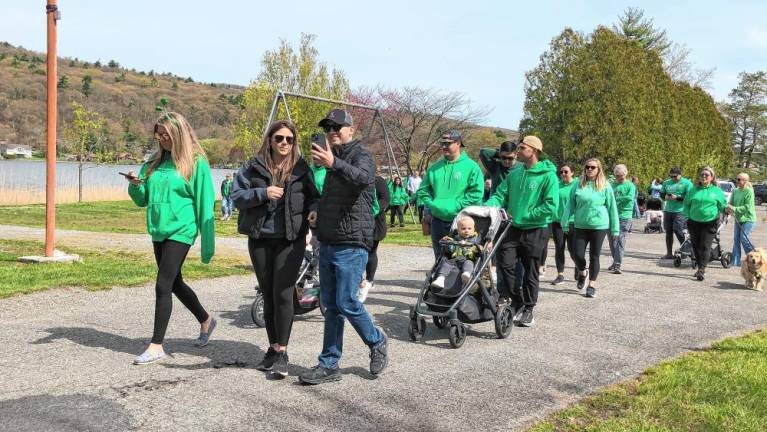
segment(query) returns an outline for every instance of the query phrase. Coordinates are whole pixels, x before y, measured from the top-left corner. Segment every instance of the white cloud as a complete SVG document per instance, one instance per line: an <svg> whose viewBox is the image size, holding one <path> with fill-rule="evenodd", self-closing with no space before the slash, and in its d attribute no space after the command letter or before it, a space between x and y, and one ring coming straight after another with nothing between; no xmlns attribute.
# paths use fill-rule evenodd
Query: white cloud
<svg viewBox="0 0 767 432"><path fill-rule="evenodd" d="M751 28L748 33L748 45L763 48L767 48L767 29Z"/></svg>

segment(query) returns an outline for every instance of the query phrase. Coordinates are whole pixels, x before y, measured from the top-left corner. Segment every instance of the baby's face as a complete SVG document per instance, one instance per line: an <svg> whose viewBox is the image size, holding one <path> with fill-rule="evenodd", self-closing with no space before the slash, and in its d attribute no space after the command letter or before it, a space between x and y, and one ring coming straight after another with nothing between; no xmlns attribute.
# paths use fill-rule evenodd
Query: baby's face
<svg viewBox="0 0 767 432"><path fill-rule="evenodd" d="M458 233L461 237L466 238L472 237L475 233L474 221L471 219L466 219L459 221L457 229Z"/></svg>

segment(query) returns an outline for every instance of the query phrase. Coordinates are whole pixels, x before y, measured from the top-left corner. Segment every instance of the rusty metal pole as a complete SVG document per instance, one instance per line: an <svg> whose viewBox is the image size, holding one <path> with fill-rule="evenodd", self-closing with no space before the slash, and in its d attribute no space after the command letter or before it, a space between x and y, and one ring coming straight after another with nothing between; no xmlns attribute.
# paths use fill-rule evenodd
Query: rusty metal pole
<svg viewBox="0 0 767 432"><path fill-rule="evenodd" d="M57 54L56 50L57 38L56 22L59 15L55 0L47 0L46 10L47 20L47 129L46 176L46 222L45 257L53 257L55 241L55 205L56 167L57 107Z"/></svg>

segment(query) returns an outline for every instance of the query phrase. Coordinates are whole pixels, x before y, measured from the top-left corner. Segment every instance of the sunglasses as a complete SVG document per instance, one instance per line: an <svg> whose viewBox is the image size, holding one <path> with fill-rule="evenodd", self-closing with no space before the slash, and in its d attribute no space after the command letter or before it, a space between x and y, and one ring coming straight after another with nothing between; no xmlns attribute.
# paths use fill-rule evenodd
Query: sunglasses
<svg viewBox="0 0 767 432"><path fill-rule="evenodd" d="M322 126L322 128L325 132L326 133L333 131L337 133L346 125L332 124L334 125L326 125Z"/></svg>
<svg viewBox="0 0 767 432"><path fill-rule="evenodd" d="M700 177L711 177L711 174L707 173L702 173L701 172Z"/></svg>
<svg viewBox="0 0 767 432"><path fill-rule="evenodd" d="M452 144L456 142L454 141L440 141L440 145L445 148L449 147Z"/></svg>
<svg viewBox="0 0 767 432"><path fill-rule="evenodd" d="M745 181L747 180L743 178L739 178L736 180L740 182L741 181Z"/></svg>
<svg viewBox="0 0 767 432"><path fill-rule="evenodd" d="M170 135L167 133L163 133L155 132L154 135L155 138L159 140L160 139L170 140Z"/></svg>
<svg viewBox="0 0 767 432"><path fill-rule="evenodd" d="M503 161L513 161L517 158L513 157L503 157L503 156L499 158Z"/></svg>
<svg viewBox="0 0 767 432"><path fill-rule="evenodd" d="M598 166L590 165L585 166L585 169L588 170L594 170L598 169Z"/></svg>
<svg viewBox="0 0 767 432"><path fill-rule="evenodd" d="M568 170L561 170L560 169L559 174L567 174L571 172Z"/></svg>
<svg viewBox="0 0 767 432"><path fill-rule="evenodd" d="M293 145L294 143L294 137L292 136L288 136L278 135L279 134L271 136L274 143L279 144L283 142L284 139L286 141L288 145Z"/></svg>

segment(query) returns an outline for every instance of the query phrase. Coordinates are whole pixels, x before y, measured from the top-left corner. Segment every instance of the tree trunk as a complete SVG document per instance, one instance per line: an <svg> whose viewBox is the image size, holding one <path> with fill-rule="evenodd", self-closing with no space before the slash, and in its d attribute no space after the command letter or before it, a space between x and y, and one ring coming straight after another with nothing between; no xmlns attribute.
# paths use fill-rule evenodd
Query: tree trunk
<svg viewBox="0 0 767 432"><path fill-rule="evenodd" d="M81 203L82 201L83 184L82 180L83 168L83 159L82 155L80 155L78 167L78 203Z"/></svg>

